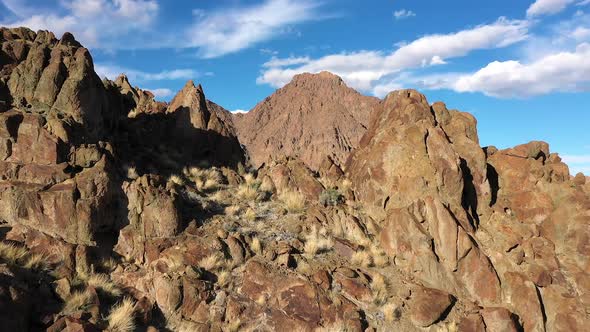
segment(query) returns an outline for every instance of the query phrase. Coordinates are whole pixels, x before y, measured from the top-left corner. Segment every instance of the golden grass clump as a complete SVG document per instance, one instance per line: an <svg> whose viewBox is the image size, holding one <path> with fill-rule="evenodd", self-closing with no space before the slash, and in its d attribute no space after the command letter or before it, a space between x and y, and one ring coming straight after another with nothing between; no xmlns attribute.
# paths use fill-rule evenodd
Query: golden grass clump
<svg viewBox="0 0 590 332"><path fill-rule="evenodd" d="M84 308L86 306L91 303L93 297L92 293L87 290L82 291L78 291L71 294L66 300L62 309L62 312L67 313L72 313Z"/></svg>
<svg viewBox="0 0 590 332"><path fill-rule="evenodd" d="M300 213L305 210L305 206L306 200L303 194L296 191L285 191L279 195L279 200L283 202L288 212L293 213Z"/></svg>
<svg viewBox="0 0 590 332"><path fill-rule="evenodd" d="M14 265L20 265L25 259L28 253L26 248L15 245L10 243L0 242L0 257L8 263Z"/></svg>
<svg viewBox="0 0 590 332"><path fill-rule="evenodd" d="M227 285L231 280L231 273L228 271L224 271L226 270L222 271L217 275L217 283L222 287Z"/></svg>
<svg viewBox="0 0 590 332"><path fill-rule="evenodd" d="M0 242L0 259L8 263L9 264L24 267L24 268L36 270L44 268L46 265L46 255L37 253L30 253L26 247L19 246L12 243Z"/></svg>
<svg viewBox="0 0 590 332"><path fill-rule="evenodd" d="M202 259L198 264L199 266L208 271L210 271L214 270L219 267L223 264L223 258L221 253L219 252L215 252L211 254Z"/></svg>
<svg viewBox="0 0 590 332"><path fill-rule="evenodd" d="M387 299L388 295L388 290L389 286L385 278L382 274L376 273L372 276L370 287L373 292L374 303L379 305L385 303Z"/></svg>
<svg viewBox="0 0 590 332"><path fill-rule="evenodd" d="M258 196L258 192L256 188L251 186L247 184L242 184L237 188L236 193L236 195L239 199L251 201L256 199Z"/></svg>
<svg viewBox="0 0 590 332"><path fill-rule="evenodd" d="M139 175L135 167L133 166L125 166L127 178L134 180L138 178L139 176Z"/></svg>
<svg viewBox="0 0 590 332"><path fill-rule="evenodd" d="M125 298L119 303L111 308L109 315L107 319L108 323L108 331L115 332L130 332L135 330L135 304L133 300L129 298Z"/></svg>
<svg viewBox="0 0 590 332"><path fill-rule="evenodd" d="M254 237L252 240L250 247L253 252L257 255L262 255L262 245L260 240L258 237Z"/></svg>
<svg viewBox="0 0 590 332"><path fill-rule="evenodd" d="M243 215L244 219L248 220L246 221L251 221L251 222L256 220L257 216L256 212L252 208L248 207L250 208L247 208Z"/></svg>
<svg viewBox="0 0 590 332"><path fill-rule="evenodd" d="M319 253L333 248L333 242L332 238L328 236L325 228L323 228L318 231L317 226L313 225L311 231L305 238L304 252L308 258L313 258Z"/></svg>
<svg viewBox="0 0 590 332"><path fill-rule="evenodd" d="M225 207L224 211L226 215L233 216L234 216L238 215L241 211L241 207L238 205L232 205Z"/></svg>
<svg viewBox="0 0 590 332"><path fill-rule="evenodd" d="M398 320L399 319L399 315L398 310L399 305L393 302L388 302L382 306L381 309L382 312L386 321L390 323L391 323Z"/></svg>
<svg viewBox="0 0 590 332"><path fill-rule="evenodd" d="M183 178L181 176L173 174L169 177L168 181L173 183L179 186L184 186L185 182Z"/></svg>
<svg viewBox="0 0 590 332"><path fill-rule="evenodd" d="M85 276L81 276L81 279L85 281L87 285L91 286L103 292L112 296L120 296L122 293L120 289L111 281L108 275L104 274L92 274Z"/></svg>
<svg viewBox="0 0 590 332"><path fill-rule="evenodd" d="M373 262L371 254L367 251L363 250L362 251L358 251L353 254L351 258L351 262L352 264L364 267L369 267L373 265Z"/></svg>

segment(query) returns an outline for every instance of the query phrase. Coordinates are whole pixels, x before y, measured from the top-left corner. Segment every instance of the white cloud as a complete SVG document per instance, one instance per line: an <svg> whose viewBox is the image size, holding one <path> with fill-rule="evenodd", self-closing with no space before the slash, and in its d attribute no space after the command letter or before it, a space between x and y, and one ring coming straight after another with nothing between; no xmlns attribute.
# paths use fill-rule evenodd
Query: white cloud
<svg viewBox="0 0 590 332"><path fill-rule="evenodd" d="M491 63L474 73L459 76L446 82L441 83L438 87L446 87L459 92L481 92L490 96L509 98L514 97L527 97L555 92L569 92L590 91L590 44L584 43L578 46L574 52L561 52L546 56L534 62L525 64L518 61L495 61Z"/></svg>
<svg viewBox="0 0 590 332"><path fill-rule="evenodd" d="M250 112L249 111L240 109L237 109L230 112L234 113L243 114Z"/></svg>
<svg viewBox="0 0 590 332"><path fill-rule="evenodd" d="M59 38L65 31L72 32L81 43L88 47L97 48L129 48L129 43L133 44L134 38L123 39L117 37L128 36L139 31L146 31L156 19L159 12L158 3L154 0L60 0L58 6L47 7L29 5L26 1L2 0L3 4L15 15L15 19L2 21L0 24L11 27L26 26L34 30L43 29L53 31Z"/></svg>
<svg viewBox="0 0 590 332"><path fill-rule="evenodd" d="M393 16L394 14L395 19L398 20L411 17L415 17L416 15L413 11L404 9L402 9L400 10L394 11Z"/></svg>
<svg viewBox="0 0 590 332"><path fill-rule="evenodd" d="M199 48L200 55L205 58L211 58L238 51L267 40L271 39L277 35L289 31L289 26L317 18L318 2L307 0L266 0L262 3L253 6L219 10L209 13L203 12L197 17L195 22L186 34L191 47Z"/></svg>
<svg viewBox="0 0 590 332"><path fill-rule="evenodd" d="M263 67L283 67L290 66L307 63L310 61L310 57L294 57L282 58L272 57L270 60L263 64Z"/></svg>
<svg viewBox="0 0 590 332"><path fill-rule="evenodd" d="M581 172L590 177L590 155L562 155L561 157L564 162L568 165L570 169L570 173L575 175L576 173Z"/></svg>
<svg viewBox="0 0 590 332"><path fill-rule="evenodd" d="M106 77L112 80L116 79L121 74L125 73L132 83L137 82L153 81L174 80L184 79L185 80L194 79L202 75L198 72L191 69L181 69L167 70L155 73L151 73L113 65L105 64L95 64L95 70L100 77Z"/></svg>
<svg viewBox="0 0 590 332"><path fill-rule="evenodd" d="M514 44L527 38L529 22L502 18L491 24L478 26L451 34L437 34L424 36L400 47L389 53L367 50L345 53L328 55L315 59L303 57L282 59L286 63L290 63L289 59L297 59L301 61L300 66L280 65L280 59L274 59L264 64L262 73L257 79L257 84L268 84L274 87L281 87L290 81L294 75L305 72L315 73L326 70L341 76L351 87L370 92L382 79L408 69L425 66L440 65L446 63L446 59L464 56L473 50L499 48Z"/></svg>
<svg viewBox="0 0 590 332"><path fill-rule="evenodd" d="M174 95L174 93L171 89L165 88L157 88L155 89L145 89L152 92L156 98L165 98Z"/></svg>
<svg viewBox="0 0 590 332"><path fill-rule="evenodd" d="M590 164L590 155L562 155L561 157L563 161L569 164Z"/></svg>
<svg viewBox="0 0 590 332"><path fill-rule="evenodd" d="M545 15L555 14L564 10L567 6L576 0L536 0L527 10L527 16L530 17Z"/></svg>

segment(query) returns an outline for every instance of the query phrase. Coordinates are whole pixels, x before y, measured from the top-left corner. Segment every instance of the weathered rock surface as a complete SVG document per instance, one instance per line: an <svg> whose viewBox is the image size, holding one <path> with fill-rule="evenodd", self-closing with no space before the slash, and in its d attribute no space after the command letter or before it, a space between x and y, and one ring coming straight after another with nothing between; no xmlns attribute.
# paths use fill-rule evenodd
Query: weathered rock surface
<svg viewBox="0 0 590 332"><path fill-rule="evenodd" d="M109 329L108 314L114 304L126 297L132 299L134 322L139 330L229 331L291 330L416 331L424 330L495 331L582 331L590 325L590 181L583 175L572 176L557 154L551 152L547 143L536 141L503 150L479 146L475 118L469 114L448 109L442 102L431 104L415 90L393 91L382 101L356 93L330 73L300 75L246 115L235 116L205 97L202 87L189 81L169 104L156 101L153 94L132 86L125 75L114 81L98 81L89 53L67 32L59 41L50 32L0 28L0 325L9 330L89 331ZM285 194L291 194L297 208L289 209ZM247 165L248 158L240 143L246 144L253 165Z"/></svg>
<svg viewBox="0 0 590 332"><path fill-rule="evenodd" d="M246 148L255 167L281 156L300 157L312 170L317 170L325 156L329 156L339 165L343 164L347 156L358 144L368 125L371 112L379 103L379 99L364 96L345 85L341 78L327 72L316 74L303 74L295 76L292 82L277 91L246 114L235 116L234 120L240 141Z"/></svg>
<svg viewBox="0 0 590 332"><path fill-rule="evenodd" d="M567 289L556 302L578 304L568 315L567 322L573 327L589 319L582 308L587 307L588 262L581 250L588 246L588 195L571 181L568 169L556 154L551 154L545 142L533 142L498 152L494 147L479 148L474 118L464 113L448 111L442 102L430 106L424 96L413 90L403 90L390 93L373 117L371 125L360 146L349 158L346 171L353 183L355 195L380 226L381 245L401 268L420 279L424 284L471 300L482 306L505 306L519 317L518 323L527 331L545 330L547 315L543 290L555 287Z"/></svg>

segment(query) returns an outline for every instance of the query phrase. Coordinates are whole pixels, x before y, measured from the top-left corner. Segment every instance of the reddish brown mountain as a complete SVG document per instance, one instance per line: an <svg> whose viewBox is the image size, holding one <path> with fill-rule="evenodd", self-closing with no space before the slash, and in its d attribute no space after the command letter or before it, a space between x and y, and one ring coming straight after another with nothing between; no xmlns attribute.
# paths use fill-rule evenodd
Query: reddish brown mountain
<svg viewBox="0 0 590 332"><path fill-rule="evenodd" d="M303 74L295 76L291 82L260 103L247 114L234 116L239 139L249 152L252 164L257 166L279 156L297 156L313 169L318 169L323 159L328 156L339 164L343 164L349 154L358 144L368 125L370 113L380 102L377 98L364 96L346 86L341 78L327 72L316 74Z"/></svg>

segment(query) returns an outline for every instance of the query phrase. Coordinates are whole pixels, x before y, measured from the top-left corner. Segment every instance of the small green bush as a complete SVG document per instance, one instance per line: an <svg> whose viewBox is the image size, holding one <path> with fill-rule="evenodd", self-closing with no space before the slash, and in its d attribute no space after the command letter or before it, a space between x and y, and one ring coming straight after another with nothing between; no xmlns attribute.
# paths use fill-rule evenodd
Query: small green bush
<svg viewBox="0 0 590 332"><path fill-rule="evenodd" d="M319 199L321 204L325 206L335 206L343 202L344 201L344 197L337 189L333 188L328 188L330 189L325 189L320 195Z"/></svg>

